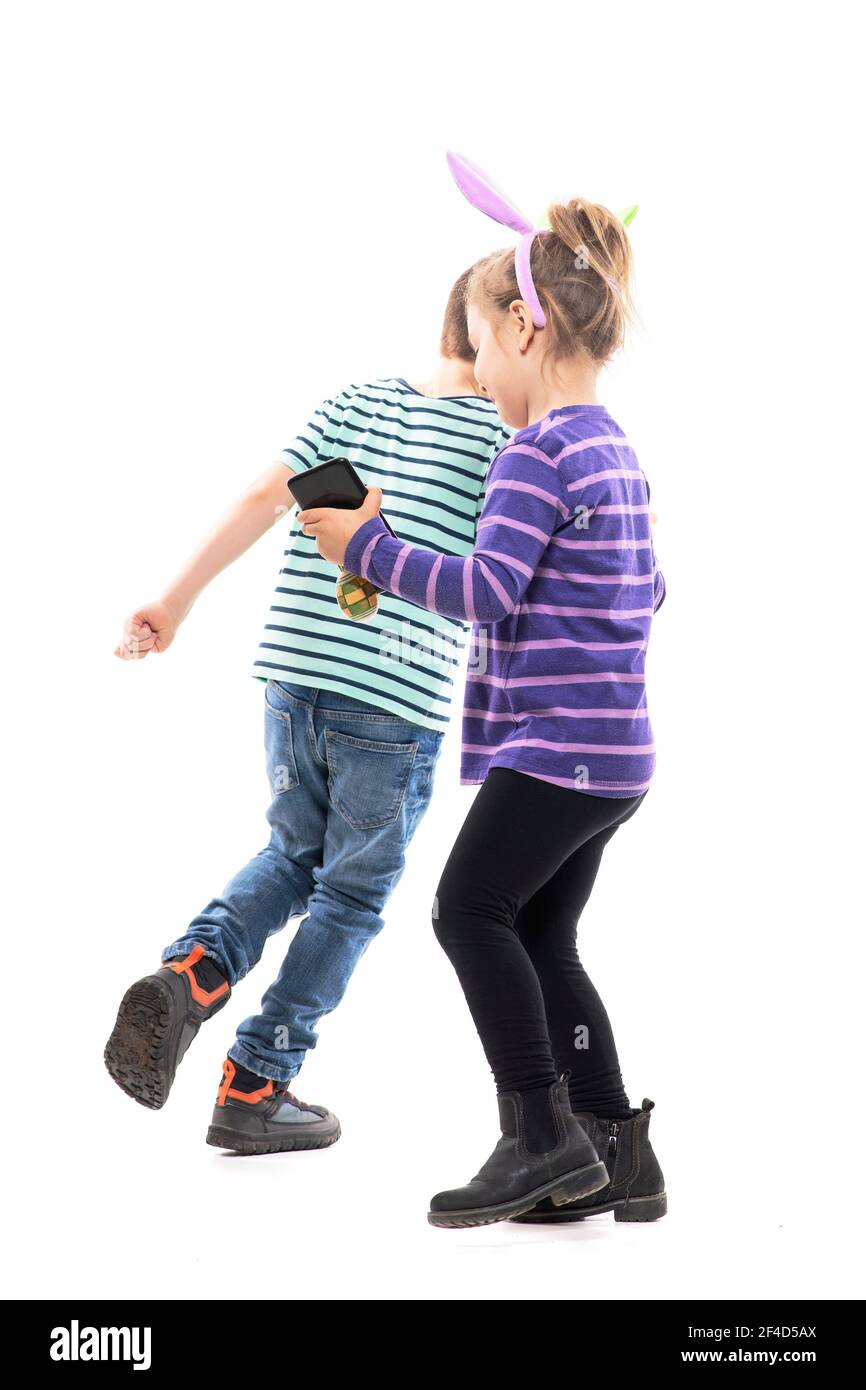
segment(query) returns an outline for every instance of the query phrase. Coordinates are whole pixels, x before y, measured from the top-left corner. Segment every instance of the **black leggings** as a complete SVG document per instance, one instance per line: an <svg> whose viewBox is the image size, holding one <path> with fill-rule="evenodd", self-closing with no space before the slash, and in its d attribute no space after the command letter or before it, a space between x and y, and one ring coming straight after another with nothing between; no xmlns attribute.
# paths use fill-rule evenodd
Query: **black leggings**
<svg viewBox="0 0 866 1390"><path fill-rule="evenodd" d="M628 798L604 798L553 784L510 769L493 768L481 786L457 838L438 885L433 912L434 931L458 975L499 1091L544 1088L570 1068L569 1094L573 1107L609 1117L623 1116L629 1108L608 1015L576 952L576 925L591 892L606 843L642 802L647 792Z"/></svg>

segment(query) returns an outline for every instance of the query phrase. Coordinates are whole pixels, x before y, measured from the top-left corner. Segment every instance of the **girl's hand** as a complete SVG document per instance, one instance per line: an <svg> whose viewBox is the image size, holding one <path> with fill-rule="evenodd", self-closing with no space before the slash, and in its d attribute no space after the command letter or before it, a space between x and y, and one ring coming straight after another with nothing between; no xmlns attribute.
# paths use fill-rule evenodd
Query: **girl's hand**
<svg viewBox="0 0 866 1390"><path fill-rule="evenodd" d="M162 652L171 644L179 625L179 619L164 601L160 600L143 606L127 617L124 623L123 636L114 653L118 657L125 660L141 659L151 652Z"/></svg>
<svg viewBox="0 0 866 1390"><path fill-rule="evenodd" d="M298 518L304 534L315 538L320 556L342 566L347 545L358 529L370 519L379 514L383 495L379 488L370 487L361 508L354 509L330 508L325 507L306 510L299 513Z"/></svg>

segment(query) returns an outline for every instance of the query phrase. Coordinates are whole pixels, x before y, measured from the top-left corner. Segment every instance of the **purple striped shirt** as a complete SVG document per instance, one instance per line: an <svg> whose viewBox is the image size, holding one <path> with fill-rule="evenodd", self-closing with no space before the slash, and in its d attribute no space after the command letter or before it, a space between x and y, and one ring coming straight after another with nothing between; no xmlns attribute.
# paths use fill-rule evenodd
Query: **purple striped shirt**
<svg viewBox="0 0 866 1390"><path fill-rule="evenodd" d="M652 617L665 598L665 581L656 563L651 533L648 483L622 431L601 404L557 407L538 422L514 434L490 464L475 547L468 557L448 556L393 539L378 517L367 521L350 540L344 564L386 591L447 616L472 620L473 629L463 715L461 783L481 783L493 766L508 767L556 784L602 796L631 797L647 789L655 768L655 749L647 704L644 668Z"/></svg>

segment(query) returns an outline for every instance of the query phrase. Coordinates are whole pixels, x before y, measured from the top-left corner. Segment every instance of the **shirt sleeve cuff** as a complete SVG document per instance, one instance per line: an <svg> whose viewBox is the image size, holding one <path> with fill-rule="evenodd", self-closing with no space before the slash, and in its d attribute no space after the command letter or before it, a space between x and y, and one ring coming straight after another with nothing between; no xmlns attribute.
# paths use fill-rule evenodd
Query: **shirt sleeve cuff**
<svg viewBox="0 0 866 1390"><path fill-rule="evenodd" d="M372 540L381 536L389 536L390 532L378 515L367 520L352 536L346 548L343 565L351 573L362 578L367 578L363 561L364 553Z"/></svg>
<svg viewBox="0 0 866 1390"><path fill-rule="evenodd" d="M315 456L311 459L304 456L298 450L287 447L279 453L279 461L296 472L301 473L316 465L320 461Z"/></svg>

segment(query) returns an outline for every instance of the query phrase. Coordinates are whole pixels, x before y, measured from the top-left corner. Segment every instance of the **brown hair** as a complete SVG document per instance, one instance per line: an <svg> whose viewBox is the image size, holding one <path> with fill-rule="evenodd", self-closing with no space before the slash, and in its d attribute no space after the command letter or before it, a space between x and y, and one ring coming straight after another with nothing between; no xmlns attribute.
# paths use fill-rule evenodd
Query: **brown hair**
<svg viewBox="0 0 866 1390"><path fill-rule="evenodd" d="M466 289L468 281L474 267L469 267L455 282L449 295L444 318L440 342L440 354L445 357L460 359L474 364L476 354L469 341L466 320Z"/></svg>
<svg viewBox="0 0 866 1390"><path fill-rule="evenodd" d="M606 363L623 343L626 329L634 317L631 295L632 253L623 222L605 207L576 198L565 204L552 204L547 213L550 229L534 236L531 251L531 275L545 316L550 343L543 356L557 360L572 355L581 348L600 365ZM516 282L514 248L507 248L491 254L471 268L465 294L467 300L476 298L502 313L521 295Z"/></svg>

